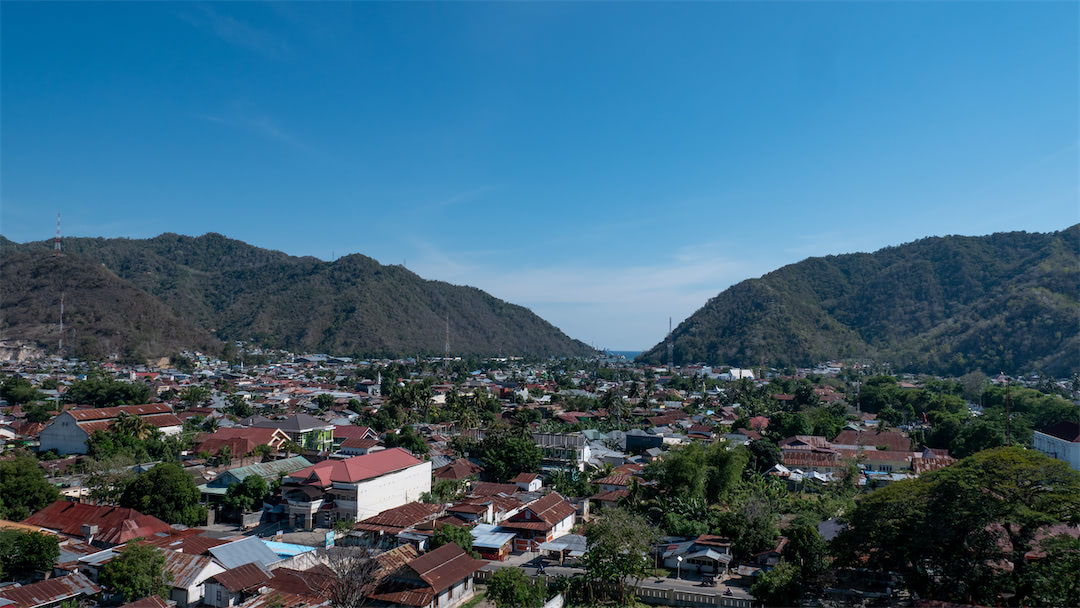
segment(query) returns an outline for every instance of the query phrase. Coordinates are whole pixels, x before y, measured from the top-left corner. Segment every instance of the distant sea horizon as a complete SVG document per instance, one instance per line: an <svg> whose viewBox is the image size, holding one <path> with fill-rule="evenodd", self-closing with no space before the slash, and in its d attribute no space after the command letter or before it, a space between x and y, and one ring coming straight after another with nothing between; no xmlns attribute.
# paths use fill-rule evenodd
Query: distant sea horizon
<svg viewBox="0 0 1080 608"><path fill-rule="evenodd" d="M605 352L618 356L624 356L627 360L632 360L645 351L638 350L634 351L609 350Z"/></svg>

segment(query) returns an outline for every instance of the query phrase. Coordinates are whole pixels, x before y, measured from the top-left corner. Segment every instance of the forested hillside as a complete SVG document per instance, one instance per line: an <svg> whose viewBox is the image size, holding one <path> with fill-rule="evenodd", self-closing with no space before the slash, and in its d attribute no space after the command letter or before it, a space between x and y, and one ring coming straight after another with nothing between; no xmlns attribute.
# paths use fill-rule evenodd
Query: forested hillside
<svg viewBox="0 0 1080 608"><path fill-rule="evenodd" d="M478 289L425 280L401 266L385 266L363 255L352 255L330 262L263 249L216 234L193 237L166 234L150 239L65 238L62 245L67 254L92 259L169 307L173 312L227 340L251 340L268 347L347 354L377 355L442 354L448 319L452 354L503 355L581 355L591 351L586 345L570 338L528 310L490 296ZM48 253L51 241L9 247L25 253Z"/></svg>
<svg viewBox="0 0 1080 608"><path fill-rule="evenodd" d="M64 351L85 358L99 358L114 354L131 361L166 356L188 349L212 353L221 353L222 343L204 329L185 320L153 297L115 275L103 266L78 255L55 255L46 250L29 252L15 251L10 242L1 244L0 274L3 278L3 288L0 292L0 336L6 340L25 340L39 343L49 352L56 352L60 342L61 295L64 297Z"/></svg>
<svg viewBox="0 0 1080 608"><path fill-rule="evenodd" d="M758 279L746 280L720 293L673 331L675 363L703 362L754 367L763 362L774 366L807 365L826 360L865 357L891 363L896 369L959 375L973 370L1017 372L1038 371L1061 376L1076 370L1080 339L1080 228L1080 224L1059 232L1044 234L1016 232L979 237L950 236L929 238L876 252L812 258L779 269ZM663 342L641 356L643 360L665 361L667 348Z"/></svg>

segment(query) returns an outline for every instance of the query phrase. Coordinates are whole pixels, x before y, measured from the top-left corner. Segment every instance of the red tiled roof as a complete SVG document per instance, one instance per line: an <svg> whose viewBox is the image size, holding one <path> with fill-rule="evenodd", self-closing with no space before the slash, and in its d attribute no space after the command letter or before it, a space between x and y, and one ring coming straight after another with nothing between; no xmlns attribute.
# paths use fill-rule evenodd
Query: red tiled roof
<svg viewBox="0 0 1080 608"><path fill-rule="evenodd" d="M829 453L794 450L782 452L782 459L784 466L789 468L810 467L814 466L823 467L835 467L840 465L840 459L838 454L830 452Z"/></svg>
<svg viewBox="0 0 1080 608"><path fill-rule="evenodd" d="M377 439L378 435L374 430L367 426L347 425L335 425L333 435L335 439L341 438L350 439L361 439L368 438Z"/></svg>
<svg viewBox="0 0 1080 608"><path fill-rule="evenodd" d="M157 595L152 595L120 606L119 608L168 608L168 603Z"/></svg>
<svg viewBox="0 0 1080 608"><path fill-rule="evenodd" d="M399 447L374 452L342 460L327 460L290 474L289 479L295 483L314 483L325 488L333 482L354 483L411 467L423 463L407 450Z"/></svg>
<svg viewBox="0 0 1080 608"><path fill-rule="evenodd" d="M146 424L160 428L175 426L182 426L183 423L176 415L170 414L149 415L139 416ZM99 430L107 431L112 428L116 421L115 418L85 421L79 421L75 424L89 434Z"/></svg>
<svg viewBox="0 0 1080 608"><path fill-rule="evenodd" d="M623 489L619 489L601 493L590 497L590 500L604 501L609 502L615 502L629 495L629 490Z"/></svg>
<svg viewBox="0 0 1080 608"><path fill-rule="evenodd" d="M858 445L874 447L880 445L888 446L889 450L900 451L911 451L911 442L909 438L898 432L877 430L873 431L858 431L847 429L839 433L830 443L838 445Z"/></svg>
<svg viewBox="0 0 1080 608"><path fill-rule="evenodd" d="M459 480L478 475L483 469L478 465L466 459L458 459L446 465L435 470L433 474L435 478L444 479Z"/></svg>
<svg viewBox="0 0 1080 608"><path fill-rule="evenodd" d="M168 533L173 529L166 523L150 515L144 515L134 509L108 506L102 506L62 501L55 502L25 519L22 523L55 530L70 536L82 536L82 524L98 525L98 531L94 539L113 545L123 543L138 537L149 537L160 532Z"/></svg>
<svg viewBox="0 0 1080 608"><path fill-rule="evenodd" d="M469 493L473 496L493 496L499 494L511 495L519 491L517 484L503 484L491 482L478 482Z"/></svg>
<svg viewBox="0 0 1080 608"><path fill-rule="evenodd" d="M631 475L622 473L617 473L594 481L593 483L599 485L612 485L629 487L632 477Z"/></svg>
<svg viewBox="0 0 1080 608"><path fill-rule="evenodd" d="M786 438L778 442L778 447L782 449L801 449L822 448L827 446L827 442L824 436L801 435L797 435L792 437Z"/></svg>
<svg viewBox="0 0 1080 608"><path fill-rule="evenodd" d="M421 579L428 583L436 594L471 575L484 566L484 562L472 558L467 554L456 544L451 542L436 549L408 563L408 567L415 571Z"/></svg>
<svg viewBox="0 0 1080 608"><path fill-rule="evenodd" d="M116 418L120 413L124 413L134 416L145 416L157 414L172 414L172 409L168 404L152 404L109 407L104 408L82 409L76 409L68 410L68 413L78 422Z"/></svg>
<svg viewBox="0 0 1080 608"><path fill-rule="evenodd" d="M410 502L395 508L389 509L359 522L355 529L376 531L387 528L404 529L432 518L444 509L441 505L414 502Z"/></svg>
<svg viewBox="0 0 1080 608"><path fill-rule="evenodd" d="M551 526L553 526L576 512L575 508L566 501L561 495L556 492L551 492L526 506L526 509L532 512L542 521ZM513 518L518 519L521 515L520 513Z"/></svg>
<svg viewBox="0 0 1080 608"><path fill-rule="evenodd" d="M516 477L511 480L511 482L516 483L531 483L533 480L537 479L538 475L534 473L519 473Z"/></svg>
<svg viewBox="0 0 1080 608"><path fill-rule="evenodd" d="M380 445L381 442L377 439L363 438L347 438L338 446L342 448L367 449Z"/></svg>
<svg viewBox="0 0 1080 608"><path fill-rule="evenodd" d="M280 429L251 427L234 427L220 429L213 433L202 436L196 448L196 453L205 451L214 454L220 452L223 447L228 446L233 454L238 456L250 453L259 445L268 445L274 448L278 447L288 440L288 436Z"/></svg>

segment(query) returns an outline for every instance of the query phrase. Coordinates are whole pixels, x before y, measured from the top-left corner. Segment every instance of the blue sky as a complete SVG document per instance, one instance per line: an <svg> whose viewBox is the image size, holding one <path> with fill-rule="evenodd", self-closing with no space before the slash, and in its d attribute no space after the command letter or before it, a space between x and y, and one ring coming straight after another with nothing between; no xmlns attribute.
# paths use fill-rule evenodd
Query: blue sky
<svg viewBox="0 0 1080 608"><path fill-rule="evenodd" d="M669 315L678 323L725 287L810 256L874 250L931 235L1060 230L1078 221L1078 4L1073 2L521 3L2 3L0 11L0 234L20 242L51 238L60 211L65 235L144 238L167 232L197 235L211 231L295 255L336 256L360 252L388 264L402 264L426 278L473 285L532 310L575 337L600 347L644 350L663 338Z"/></svg>

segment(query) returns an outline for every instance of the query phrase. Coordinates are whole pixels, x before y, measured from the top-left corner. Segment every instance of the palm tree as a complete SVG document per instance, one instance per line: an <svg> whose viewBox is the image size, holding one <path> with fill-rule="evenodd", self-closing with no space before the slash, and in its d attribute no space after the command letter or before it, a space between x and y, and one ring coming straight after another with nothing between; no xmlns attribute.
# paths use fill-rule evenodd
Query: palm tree
<svg viewBox="0 0 1080 608"><path fill-rule="evenodd" d="M152 427L145 420L138 416L132 416L122 411L117 417L114 428L117 433L127 435L139 440L145 440L150 436Z"/></svg>

